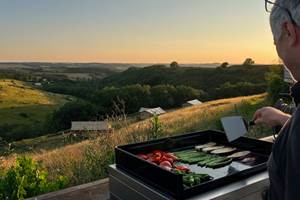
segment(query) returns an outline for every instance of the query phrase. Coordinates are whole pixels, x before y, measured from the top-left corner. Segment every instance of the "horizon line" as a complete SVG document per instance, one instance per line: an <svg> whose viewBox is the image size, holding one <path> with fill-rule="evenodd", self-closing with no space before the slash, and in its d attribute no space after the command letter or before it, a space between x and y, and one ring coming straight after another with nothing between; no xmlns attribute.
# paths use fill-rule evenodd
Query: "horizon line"
<svg viewBox="0 0 300 200"><path fill-rule="evenodd" d="M169 64L173 62L174 61L168 62L139 62L141 63L135 62L91 62L81 62L63 61L54 61L56 62L50 61L0 61L0 64L5 64L24 63L42 63L61 64L146 64L155 65L164 64ZM202 62L197 63L195 62L187 63L189 62L184 62L182 63L178 62L179 66L180 64L185 65L215 65L225 63L223 62L208 62L200 63ZM254 65L270 65L279 64L281 63L254 63ZM228 61L229 65L242 65L242 63L229 63ZM176 60L175 62L177 62Z"/></svg>

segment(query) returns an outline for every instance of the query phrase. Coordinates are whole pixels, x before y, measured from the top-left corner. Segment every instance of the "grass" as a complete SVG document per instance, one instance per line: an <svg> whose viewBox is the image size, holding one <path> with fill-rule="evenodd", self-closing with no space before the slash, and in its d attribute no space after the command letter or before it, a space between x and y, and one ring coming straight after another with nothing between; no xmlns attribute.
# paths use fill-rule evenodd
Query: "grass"
<svg viewBox="0 0 300 200"><path fill-rule="evenodd" d="M126 121L122 120L119 121L121 128L116 130L109 134L101 134L96 138L60 147L50 150L40 150L36 152L32 151L19 154L13 154L3 159L3 165L6 169L13 164L17 156L24 155L30 156L35 160L42 161L49 172L49 175L54 178L60 175L67 176L70 180L70 186L84 183L96 180L107 176L107 166L114 162L114 147L117 145L144 141L149 138L151 127L151 119L146 120L130 124ZM159 120L163 127L163 133L161 137L181 134L194 131L198 131L206 129L220 129L221 126L219 121L220 117L239 114L244 116L249 120L256 109L268 104L265 94L246 97L242 97L213 101L202 104L194 107L184 108L159 116ZM249 132L249 137L261 137L271 134L270 130L264 127L257 127Z"/></svg>
<svg viewBox="0 0 300 200"><path fill-rule="evenodd" d="M44 123L50 113L54 110L68 101L69 97L50 93L39 90L30 85L20 81L7 79L2 79L0 82L0 127L6 131L4 132L11 132L17 135L19 133L24 132L34 134L34 133L38 134L42 131Z"/></svg>

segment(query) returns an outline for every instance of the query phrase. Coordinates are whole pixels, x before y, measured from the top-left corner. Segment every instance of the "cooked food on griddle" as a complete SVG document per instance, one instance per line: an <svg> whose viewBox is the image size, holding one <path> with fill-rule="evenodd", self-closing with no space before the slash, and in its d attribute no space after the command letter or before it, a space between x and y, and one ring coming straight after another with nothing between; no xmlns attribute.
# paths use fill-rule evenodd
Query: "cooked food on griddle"
<svg viewBox="0 0 300 200"><path fill-rule="evenodd" d="M230 158L214 155L207 154L203 152L198 152L194 150L188 150L184 151L178 152L173 153L179 158L181 162L191 164L197 164L202 167L215 168L217 168L225 166L231 163L232 161L232 159Z"/></svg>
<svg viewBox="0 0 300 200"><path fill-rule="evenodd" d="M237 152L232 154L226 157L230 158L235 159L240 159L244 158L250 154L252 152L248 151L239 151L241 152Z"/></svg>
<svg viewBox="0 0 300 200"><path fill-rule="evenodd" d="M208 153L214 150L220 149L225 147L223 146L213 146L211 147L207 147L202 149L203 152Z"/></svg>
<svg viewBox="0 0 300 200"><path fill-rule="evenodd" d="M204 166L210 168L219 168L227 165L231 163L232 161L232 159L224 157L218 156L211 156L211 157L204 160L200 162L198 162L199 167L200 166Z"/></svg>
<svg viewBox="0 0 300 200"><path fill-rule="evenodd" d="M195 164L197 163L203 159L203 155L204 156L208 155L202 152L198 152L194 150L187 150L185 151L176 152L173 154L179 158L181 162L191 164Z"/></svg>
<svg viewBox="0 0 300 200"><path fill-rule="evenodd" d="M177 174L182 174L183 176L183 183L185 187L190 187L201 184L201 183L206 182L213 179L212 177L207 174L200 174L192 172L186 172L176 169L175 169L171 171Z"/></svg>
<svg viewBox="0 0 300 200"><path fill-rule="evenodd" d="M246 164L253 164L256 160L256 158L254 157L246 157L248 158L244 158L244 159L240 161Z"/></svg>
<svg viewBox="0 0 300 200"><path fill-rule="evenodd" d="M179 158L178 158L172 153L162 151L158 150L156 150L152 152L147 154L138 154L137 156L142 159L152 163L153 164L157 165L166 170L170 171L174 173L181 174L183 175L183 181L184 187L191 187L202 183L213 179L212 177L207 174L200 174L192 172L191 172L189 168L183 165L178 165L177 161L179 161ZM179 152L182 154L180 155L191 156L195 156L192 154L196 153L198 156L200 153L193 150L192 151L188 150L190 151L185 151Z"/></svg>
<svg viewBox="0 0 300 200"><path fill-rule="evenodd" d="M210 143L207 143L200 145L195 146L195 149L198 151L200 151L204 148L215 146L217 145L217 144L213 142L208 142Z"/></svg>
<svg viewBox="0 0 300 200"><path fill-rule="evenodd" d="M236 148L226 147L224 148L219 149L209 152L212 154L220 155L224 154L228 154L233 152L236 151Z"/></svg>
<svg viewBox="0 0 300 200"><path fill-rule="evenodd" d="M161 167L169 171L171 170L174 164L174 162L178 161L178 159L174 154L158 150L156 150L151 153L147 154L138 154L137 156L142 159L147 161L153 164L159 165Z"/></svg>

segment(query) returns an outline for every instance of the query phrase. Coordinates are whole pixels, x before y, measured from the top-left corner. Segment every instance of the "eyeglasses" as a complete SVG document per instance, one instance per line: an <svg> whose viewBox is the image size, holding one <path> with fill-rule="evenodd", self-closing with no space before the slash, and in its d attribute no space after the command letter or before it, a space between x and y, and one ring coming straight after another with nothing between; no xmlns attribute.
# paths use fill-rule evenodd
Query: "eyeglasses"
<svg viewBox="0 0 300 200"><path fill-rule="evenodd" d="M292 16L291 12L286 8L277 3L276 4L276 0L265 0L265 8L266 12L267 12L271 13L274 8L277 7L286 11L289 16L290 20L292 21L292 23L296 24L295 21Z"/></svg>

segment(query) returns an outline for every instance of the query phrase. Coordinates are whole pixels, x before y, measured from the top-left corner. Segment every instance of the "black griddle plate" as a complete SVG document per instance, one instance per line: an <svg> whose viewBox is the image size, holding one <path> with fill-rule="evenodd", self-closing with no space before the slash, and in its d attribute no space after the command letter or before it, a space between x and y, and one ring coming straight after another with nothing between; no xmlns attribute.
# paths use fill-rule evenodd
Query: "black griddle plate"
<svg viewBox="0 0 300 200"><path fill-rule="evenodd" d="M168 194L178 199L183 199L221 186L227 184L240 180L246 177L257 173L266 169L266 164L268 157L271 153L272 143L244 137L238 139L228 144L225 133L209 130L166 138L140 143L126 145L116 147L116 164L118 168L124 170L138 179L148 184L164 193ZM182 164L189 167L193 171L199 173L206 173L215 179L187 189L183 187L183 183L182 176L165 170L158 166L150 163L137 157L136 154L144 153L148 153L154 150L160 150L170 152L194 148L195 145L202 144L208 142L215 142L218 144L237 148L239 150L249 150L258 159L254 165L247 165L240 162L233 161L231 164L221 168L216 169L204 168L196 165Z"/></svg>

